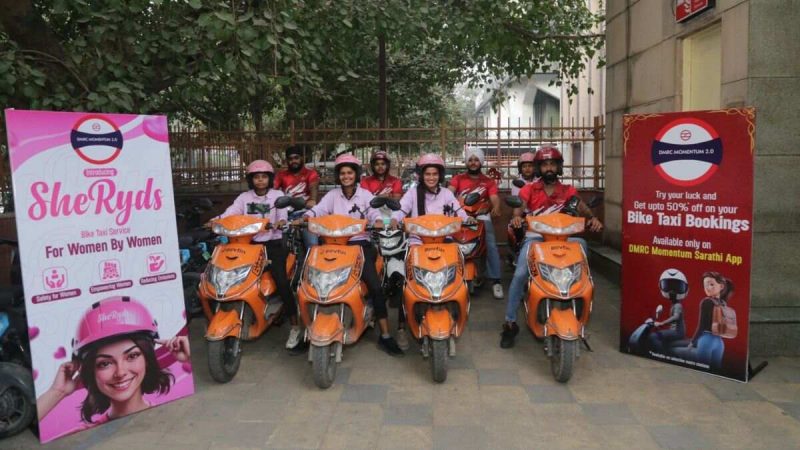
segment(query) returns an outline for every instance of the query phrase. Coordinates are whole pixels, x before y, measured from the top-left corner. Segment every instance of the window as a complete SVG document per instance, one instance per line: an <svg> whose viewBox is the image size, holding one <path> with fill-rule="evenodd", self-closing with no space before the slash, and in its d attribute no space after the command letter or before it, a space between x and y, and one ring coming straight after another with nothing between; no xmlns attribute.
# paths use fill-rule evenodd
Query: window
<svg viewBox="0 0 800 450"><path fill-rule="evenodd" d="M682 110L695 110L716 109L720 108L721 74L721 27L719 23L713 26L700 31L689 36L683 40L683 53Z"/></svg>

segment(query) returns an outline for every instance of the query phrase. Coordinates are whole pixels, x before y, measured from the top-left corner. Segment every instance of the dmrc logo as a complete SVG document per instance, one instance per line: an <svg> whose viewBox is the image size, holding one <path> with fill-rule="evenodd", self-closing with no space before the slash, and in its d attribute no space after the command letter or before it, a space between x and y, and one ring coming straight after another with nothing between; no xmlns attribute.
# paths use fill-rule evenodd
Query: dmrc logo
<svg viewBox="0 0 800 450"><path fill-rule="evenodd" d="M717 170L722 160L723 153L722 142L716 130L703 120L692 118L680 118L666 125L658 132L652 146L652 162L659 175L671 184L682 186L692 186L697 185L709 179Z"/></svg>
<svg viewBox="0 0 800 450"><path fill-rule="evenodd" d="M88 115L81 118L73 127L71 134L71 145L80 158L89 163L97 165L103 165L111 162L118 157L122 149L123 143L123 137L121 132L115 124L108 119L100 115Z"/></svg>

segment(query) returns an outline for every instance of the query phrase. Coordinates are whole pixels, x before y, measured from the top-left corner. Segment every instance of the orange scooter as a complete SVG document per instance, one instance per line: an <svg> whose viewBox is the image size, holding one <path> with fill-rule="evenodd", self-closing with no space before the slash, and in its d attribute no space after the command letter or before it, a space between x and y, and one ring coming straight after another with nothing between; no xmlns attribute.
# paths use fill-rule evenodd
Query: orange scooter
<svg viewBox="0 0 800 450"><path fill-rule="evenodd" d="M481 286L483 281L478 269L480 261L486 254L487 249L485 236L486 232L483 220L478 220L477 225L470 227L462 227L458 232L453 235L453 238L460 248L461 252L464 257L464 279L467 284L469 294L473 294L475 289ZM477 218L482 215L488 214L491 207L487 200L479 201L480 195L476 193L472 193L464 197L459 198L460 205L469 216Z"/></svg>
<svg viewBox="0 0 800 450"><path fill-rule="evenodd" d="M361 246L347 244L350 238L371 229L366 219L355 219L341 214L309 218L306 225L309 231L323 238L323 243L310 249L308 254L297 294L301 319L306 327L306 339L310 341L309 360L312 365L314 382L320 388L329 388L336 377L337 365L341 362L343 346L356 343L368 326L373 325L373 313L368 301L366 284L360 280L365 259ZM382 274L383 258L376 258L377 273Z"/></svg>
<svg viewBox="0 0 800 450"><path fill-rule="evenodd" d="M406 284L404 290L404 307L410 332L413 336L422 341L421 349L424 357L429 359L433 381L441 383L446 380L448 358L456 355L455 339L461 336L466 325L469 309L469 295L465 280L465 270L464 259L457 243L445 243L445 238L457 234L461 228L461 218L431 214L404 220L404 228L407 233L419 236L423 244L409 247L406 263Z"/></svg>
<svg viewBox="0 0 800 450"><path fill-rule="evenodd" d="M282 311L282 300L277 296L275 282L266 268L269 260L263 244L251 242L252 237L260 232L270 228L269 219L242 215L235 215L212 221L212 232L228 238L228 242L216 247L199 284L199 295L204 314L209 321L206 332L209 371L213 379L222 383L230 381L236 374L241 362L241 341L249 341L258 338L279 318ZM287 271L294 267L294 254L287 257Z"/></svg>
<svg viewBox="0 0 800 450"><path fill-rule="evenodd" d="M575 361L579 354L579 343L585 340L585 328L592 310L593 282L586 256L579 242L567 242L567 237L583 232L586 219L577 216L578 197L573 197L560 212L543 215L526 217L528 229L542 235L545 242L535 242L530 246L527 259L530 277L525 307L527 324L536 337L545 340L546 352L550 359L553 376L558 382L567 382L572 376ZM517 197L506 197L506 203L513 208L522 207L522 201Z"/></svg>

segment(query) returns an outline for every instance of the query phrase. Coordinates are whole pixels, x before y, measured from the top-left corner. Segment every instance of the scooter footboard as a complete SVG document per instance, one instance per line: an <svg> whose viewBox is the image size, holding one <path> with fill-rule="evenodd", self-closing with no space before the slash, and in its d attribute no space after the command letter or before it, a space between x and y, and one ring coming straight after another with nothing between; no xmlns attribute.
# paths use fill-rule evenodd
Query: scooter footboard
<svg viewBox="0 0 800 450"><path fill-rule="evenodd" d="M338 315L334 313L327 313L319 312L316 316L308 329L309 337L312 344L319 345L326 345L335 342L344 342L344 327Z"/></svg>
<svg viewBox="0 0 800 450"><path fill-rule="evenodd" d="M226 311L220 310L214 314L209 323L205 336L208 341L216 341L221 340L227 337L239 337L241 329L242 323L239 317L239 313L235 308Z"/></svg>
<svg viewBox="0 0 800 450"><path fill-rule="evenodd" d="M555 335L564 340L572 340L579 339L583 334L583 325L575 315L572 309L559 309L555 308L551 310L546 323L547 335Z"/></svg>
<svg viewBox="0 0 800 450"><path fill-rule="evenodd" d="M425 314L421 324L422 334L436 340L441 340L448 339L453 333L455 324L449 310L445 308L437 309L430 308Z"/></svg>

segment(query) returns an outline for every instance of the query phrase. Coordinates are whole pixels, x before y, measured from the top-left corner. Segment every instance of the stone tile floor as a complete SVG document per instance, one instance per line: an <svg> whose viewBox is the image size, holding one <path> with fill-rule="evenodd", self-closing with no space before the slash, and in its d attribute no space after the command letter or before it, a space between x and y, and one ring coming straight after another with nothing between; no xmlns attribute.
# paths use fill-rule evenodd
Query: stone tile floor
<svg viewBox="0 0 800 450"><path fill-rule="evenodd" d="M590 328L593 353L582 352L573 379L566 385L555 383L539 344L523 329L513 350L500 350L498 343L504 304L483 291L473 300L470 321L444 385L433 385L427 362L414 350L403 358L389 358L375 347L375 332L369 331L357 345L347 348L334 386L325 391L314 387L310 367L303 356L289 356L282 347L289 328L274 328L258 341L247 345L239 375L225 386L214 383L207 373L202 319L191 324L196 395L47 444L45 448L98 449L186 448L191 450L233 448L349 449L612 448L800 448L800 358L772 358L768 367L749 384L742 384L618 353L619 287L596 276L596 307ZM2 449L28 449L40 446L32 433L26 433L0 442Z"/></svg>

